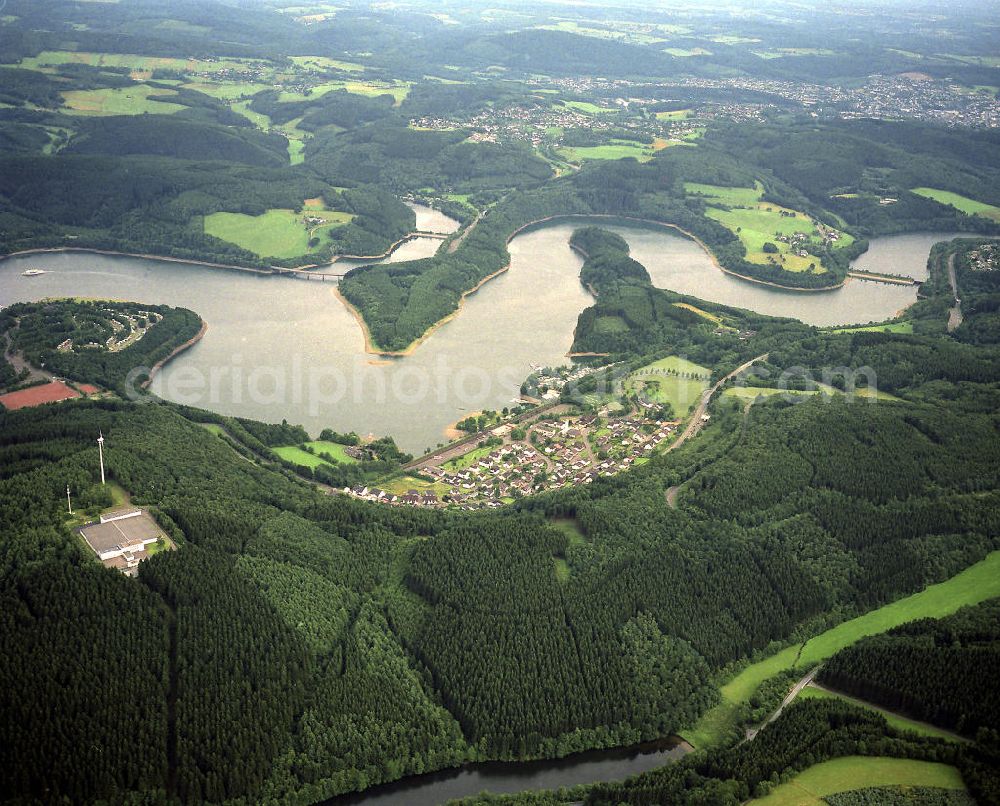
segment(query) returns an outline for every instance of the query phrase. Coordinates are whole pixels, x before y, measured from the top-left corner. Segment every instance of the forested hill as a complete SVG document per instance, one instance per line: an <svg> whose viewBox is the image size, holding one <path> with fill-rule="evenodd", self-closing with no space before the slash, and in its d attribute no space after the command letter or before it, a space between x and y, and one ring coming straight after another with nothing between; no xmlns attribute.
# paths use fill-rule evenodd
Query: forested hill
<svg viewBox="0 0 1000 806"><path fill-rule="evenodd" d="M626 474L524 500L504 512L471 513L380 507L318 494L298 479L258 465L232 446L263 428L247 424L222 439L169 405L82 401L0 414L0 705L7 733L0 747L2 789L24 798L83 801L162 791L189 801L308 801L472 759L550 756L671 734L693 723L719 696L713 681L726 665L953 575L998 547L997 360L992 348L963 345L946 337L819 333L778 323L718 364L743 360L738 351L770 350L773 365L871 367L897 401L815 397L746 404L722 395L702 436ZM180 547L145 561L137 580L100 568L70 531L63 509L68 482L80 507L94 511L110 501L97 476L96 432L103 432L109 478L155 514ZM919 360L920 374L899 371L901 353ZM676 509L666 502L665 490L680 485Z"/></svg>

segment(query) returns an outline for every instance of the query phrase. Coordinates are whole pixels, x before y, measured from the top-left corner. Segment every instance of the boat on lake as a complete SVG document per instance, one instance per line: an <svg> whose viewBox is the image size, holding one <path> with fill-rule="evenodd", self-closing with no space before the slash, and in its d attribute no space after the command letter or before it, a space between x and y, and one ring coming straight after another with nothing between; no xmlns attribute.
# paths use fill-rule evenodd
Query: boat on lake
<svg viewBox="0 0 1000 806"><path fill-rule="evenodd" d="M30 277L41 275L46 273L46 271L41 269L33 268L27 270L23 272L23 276Z"/></svg>

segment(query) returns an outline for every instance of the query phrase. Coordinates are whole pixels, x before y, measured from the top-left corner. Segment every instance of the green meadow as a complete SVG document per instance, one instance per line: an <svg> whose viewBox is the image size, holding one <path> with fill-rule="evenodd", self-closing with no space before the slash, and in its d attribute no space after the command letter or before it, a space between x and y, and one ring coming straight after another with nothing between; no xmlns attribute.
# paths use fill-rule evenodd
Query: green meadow
<svg viewBox="0 0 1000 806"><path fill-rule="evenodd" d="M262 257L279 258L293 258L317 251L322 244L312 247L308 246L311 237L318 236L322 239L324 232L332 227L348 223L353 217L348 213L320 210L306 210L300 212L284 209L272 209L257 217L239 213L219 212L206 216L204 220L204 230L207 234L235 244ZM303 221L304 216L321 218L326 222L310 229Z"/></svg>
<svg viewBox="0 0 1000 806"><path fill-rule="evenodd" d="M284 102L302 101L320 97L330 92L338 90L345 90L349 93L371 97L375 97L383 95L392 95L397 106L405 99L411 88L409 82L367 82L354 80L325 82L309 89L308 93L282 91L279 95L279 101Z"/></svg>
<svg viewBox="0 0 1000 806"><path fill-rule="evenodd" d="M758 806L826 806L823 797L857 789L894 786L909 787L933 787L965 791L965 785L957 768L945 764L910 759L864 756L846 756L817 764L807 769L788 782L777 787L769 795L749 802Z"/></svg>
<svg viewBox="0 0 1000 806"><path fill-rule="evenodd" d="M568 101L564 102L565 106L590 115L611 114L615 113L619 110L612 108L602 107L589 102L579 101Z"/></svg>
<svg viewBox="0 0 1000 806"><path fill-rule="evenodd" d="M746 249L746 259L754 263L763 264L775 261L783 269L794 272L810 271L821 273L826 271L819 258L811 254L802 256L794 252L790 244L777 240L778 235L789 237L797 233L805 233L807 244L820 245L823 241L820 230L809 215L762 200L763 188L758 182L754 188L718 186L685 182L685 189L690 195L703 197L708 205L706 214L720 223L739 237ZM845 232L830 230L838 235L837 248L853 244L853 238ZM774 254L765 253L764 246L770 242L779 250Z"/></svg>
<svg viewBox="0 0 1000 806"><path fill-rule="evenodd" d="M702 393L708 386L711 370L676 356L671 356L652 363L635 371L624 382L624 388L630 392L641 392L645 399L670 405L677 416L684 417L696 406Z"/></svg>
<svg viewBox="0 0 1000 806"><path fill-rule="evenodd" d="M346 446L339 443L317 440L305 443L307 447L313 449L317 455L329 456L334 461L338 463L349 464L354 464L359 461L345 452Z"/></svg>
<svg viewBox="0 0 1000 806"><path fill-rule="evenodd" d="M187 107L167 101L154 100L151 96L164 97L176 95L176 91L152 87L142 84L128 87L69 91L62 93L66 107L64 111L79 115L100 116L154 114L172 114Z"/></svg>
<svg viewBox="0 0 1000 806"><path fill-rule="evenodd" d="M884 632L901 624L921 618L946 616L966 605L975 604L1000 595L1000 551L996 551L950 579L838 625L800 644L793 645L746 667L721 687L722 702L704 714L693 728L682 732L683 737L697 747L713 746L722 742L736 725L740 707L747 702L765 680L791 670L806 671L837 652L867 636Z"/></svg>
<svg viewBox="0 0 1000 806"><path fill-rule="evenodd" d="M578 164L586 160L616 160L631 157L636 159L640 162L646 162L653 158L654 151L653 147L635 142L623 140L613 140L610 144L597 146L577 147L564 146L557 149L558 153L570 162Z"/></svg>
<svg viewBox="0 0 1000 806"><path fill-rule="evenodd" d="M913 193L953 207L968 215L978 215L1000 222L1000 207L981 202L955 193L933 188L919 187L912 189Z"/></svg>

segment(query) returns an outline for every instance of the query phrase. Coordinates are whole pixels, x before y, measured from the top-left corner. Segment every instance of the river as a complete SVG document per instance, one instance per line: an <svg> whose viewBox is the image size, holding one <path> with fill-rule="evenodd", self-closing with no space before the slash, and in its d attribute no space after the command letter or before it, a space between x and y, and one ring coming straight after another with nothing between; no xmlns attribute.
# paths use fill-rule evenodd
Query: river
<svg viewBox="0 0 1000 806"><path fill-rule="evenodd" d="M0 262L0 305L52 296L75 296L124 299L189 307L209 323L205 339L167 365L154 382L153 391L166 398L236 416L301 423L314 435L324 428L392 435L406 451L417 453L443 440L444 427L471 412L508 406L532 367L566 363L578 314L593 301L578 280L581 259L567 247L571 232L583 222L566 218L518 235L510 244L511 268L468 298L460 314L440 328L411 355L402 359L386 359L365 354L363 336L353 315L333 296L334 283L245 273L147 259L76 253L27 255ZM629 240L633 256L647 267L655 285L710 300L821 325L864 323L888 318L915 301L916 288L852 281L839 290L820 293L793 293L749 283L721 273L698 244L670 230L601 223ZM917 235L875 239L864 267L921 277L931 243L948 235ZM387 260L393 262L433 255L442 241L419 237L403 244ZM456 223L436 211L416 206L421 230L453 230ZM33 266L49 273L27 279L21 272ZM336 268L350 268L354 262L340 261Z"/></svg>

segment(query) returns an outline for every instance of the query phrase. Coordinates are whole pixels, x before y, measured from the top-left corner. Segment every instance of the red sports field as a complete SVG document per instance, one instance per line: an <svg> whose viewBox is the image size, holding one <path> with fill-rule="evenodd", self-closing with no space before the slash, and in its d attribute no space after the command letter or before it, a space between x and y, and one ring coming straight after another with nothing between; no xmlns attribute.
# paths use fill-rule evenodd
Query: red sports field
<svg viewBox="0 0 1000 806"><path fill-rule="evenodd" d="M0 396L0 405L10 410L14 410L74 398L80 397L79 393L60 381L52 381L46 384L32 387Z"/></svg>
<svg viewBox="0 0 1000 806"><path fill-rule="evenodd" d="M76 384L76 385L80 392L86 395L93 395L99 393L101 390L96 386L92 384L82 383Z"/></svg>

